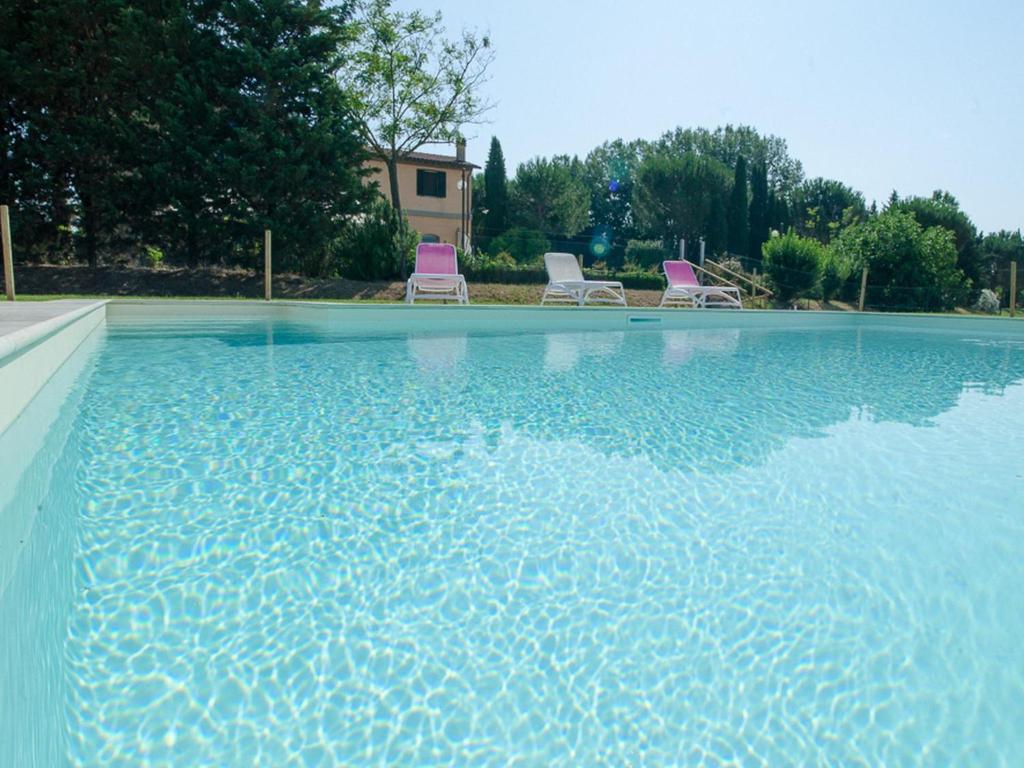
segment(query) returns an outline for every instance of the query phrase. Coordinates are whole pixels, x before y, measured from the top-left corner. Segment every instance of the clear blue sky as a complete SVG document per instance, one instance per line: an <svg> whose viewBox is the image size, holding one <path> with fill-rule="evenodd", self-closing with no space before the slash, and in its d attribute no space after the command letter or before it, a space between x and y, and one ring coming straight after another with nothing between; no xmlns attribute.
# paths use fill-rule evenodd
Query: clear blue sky
<svg viewBox="0 0 1024 768"><path fill-rule="evenodd" d="M470 158L482 165L491 133L500 137L511 174L518 163L536 155L583 154L607 139L655 138L672 127L746 124L787 139L791 154L803 162L806 175L839 179L882 203L894 188L902 194L930 194L936 187L950 190L982 230L1024 228L1024 3L1019 0L865 0L857 3L838 0L705 0L701 2L658 0L565 2L557 0L396 0L396 8L441 10L450 33L467 26L490 32L497 53L487 93L497 103L488 124L471 131Z"/></svg>

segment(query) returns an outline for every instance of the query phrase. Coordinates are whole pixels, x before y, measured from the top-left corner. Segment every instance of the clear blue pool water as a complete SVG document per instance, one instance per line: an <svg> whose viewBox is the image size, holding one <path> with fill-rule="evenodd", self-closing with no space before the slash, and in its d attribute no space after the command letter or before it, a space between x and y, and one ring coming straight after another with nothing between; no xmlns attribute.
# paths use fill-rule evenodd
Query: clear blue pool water
<svg viewBox="0 0 1024 768"><path fill-rule="evenodd" d="M1024 341L970 333L914 333L890 330L771 331L713 330L349 338L311 326L241 322L157 326L111 325L97 340L42 451L10 504L40 498L0 597L4 719L0 755L18 755L18 764L141 765L1012 765L1024 749Z"/></svg>

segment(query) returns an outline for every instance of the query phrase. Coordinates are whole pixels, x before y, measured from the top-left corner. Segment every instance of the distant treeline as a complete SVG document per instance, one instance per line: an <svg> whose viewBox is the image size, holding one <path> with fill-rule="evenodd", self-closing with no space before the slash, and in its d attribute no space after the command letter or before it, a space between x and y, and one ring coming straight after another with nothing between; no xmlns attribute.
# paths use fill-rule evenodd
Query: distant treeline
<svg viewBox="0 0 1024 768"><path fill-rule="evenodd" d="M873 293L883 306L934 309L973 303L982 288L1006 289L1006 265L1013 259L1024 260L1024 245L1019 232L980 233L950 193L939 191L928 197L899 197L895 192L881 207L840 181L822 178L806 179L800 162L791 156L783 138L762 135L752 127L727 125L713 130L676 128L654 141L608 141L583 158L564 156L534 159L520 165L512 178L507 178L501 143L493 138L486 166L474 185L476 242L497 265L532 263L547 249L569 250L612 267L651 268L678 253L679 241L686 240L689 255L695 258L702 238L709 256L734 259L744 268L767 273L775 282L778 295L787 298L851 298L863 266L870 268Z"/></svg>

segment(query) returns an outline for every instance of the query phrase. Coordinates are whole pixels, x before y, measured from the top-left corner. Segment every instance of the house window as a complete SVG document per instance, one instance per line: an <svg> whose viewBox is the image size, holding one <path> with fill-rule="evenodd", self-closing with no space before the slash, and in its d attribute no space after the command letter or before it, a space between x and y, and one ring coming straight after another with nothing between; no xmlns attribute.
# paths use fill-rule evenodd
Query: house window
<svg viewBox="0 0 1024 768"><path fill-rule="evenodd" d="M442 171L432 171L417 169L417 195L423 197L431 197L446 198L446 173Z"/></svg>
<svg viewBox="0 0 1024 768"><path fill-rule="evenodd" d="M421 234L421 243L440 243L441 241L439 236L435 234Z"/></svg>

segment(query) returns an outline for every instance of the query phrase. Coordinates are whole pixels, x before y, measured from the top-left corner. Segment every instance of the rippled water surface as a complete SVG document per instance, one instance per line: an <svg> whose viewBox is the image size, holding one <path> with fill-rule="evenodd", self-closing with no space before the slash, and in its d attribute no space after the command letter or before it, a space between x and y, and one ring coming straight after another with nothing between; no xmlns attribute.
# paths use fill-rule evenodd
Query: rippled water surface
<svg viewBox="0 0 1024 768"><path fill-rule="evenodd" d="M1024 344L1001 338L856 329L824 332L688 331L351 338L298 325L202 324L160 328L112 325L98 348L59 473L70 486L73 573L63 646L68 760L85 765L666 765L675 764L1010 765L1024 753Z"/></svg>

